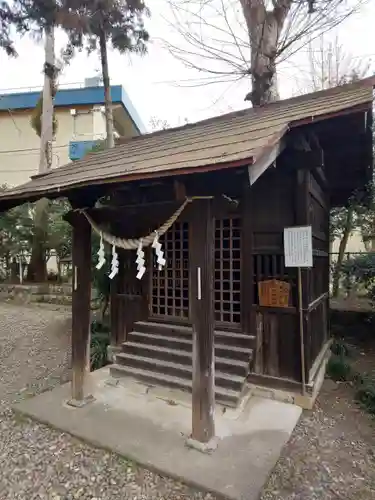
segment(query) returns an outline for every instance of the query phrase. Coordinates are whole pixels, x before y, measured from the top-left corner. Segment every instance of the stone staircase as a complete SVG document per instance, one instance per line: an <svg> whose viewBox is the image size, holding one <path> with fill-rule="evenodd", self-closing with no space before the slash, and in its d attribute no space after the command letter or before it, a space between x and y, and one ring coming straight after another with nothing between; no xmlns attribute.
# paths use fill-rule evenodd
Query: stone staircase
<svg viewBox="0 0 375 500"><path fill-rule="evenodd" d="M192 392L192 331L191 327L180 326L148 322L137 322L133 330L128 336L128 340L122 346L122 352L116 356L116 363L110 366L111 375L115 378L132 377L148 385L155 386L160 385ZM222 331L215 331L215 387L216 401L227 406L235 407L240 401L252 356L251 342L253 338L246 335Z"/></svg>

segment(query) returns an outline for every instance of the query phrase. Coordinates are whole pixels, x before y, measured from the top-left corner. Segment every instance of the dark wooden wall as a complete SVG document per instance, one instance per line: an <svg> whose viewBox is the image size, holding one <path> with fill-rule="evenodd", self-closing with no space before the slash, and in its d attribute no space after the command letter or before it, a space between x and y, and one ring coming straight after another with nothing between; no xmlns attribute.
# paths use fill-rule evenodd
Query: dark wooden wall
<svg viewBox="0 0 375 500"><path fill-rule="evenodd" d="M258 377L283 379L297 382L301 382L301 357L297 279L297 269L284 267L283 231L285 227L300 225L312 225L313 235L313 254L314 267L310 270L302 270L304 320L305 340L305 376L308 381L311 368L327 338L328 269L329 219L329 207L323 171L315 167L320 164L319 157L310 153L285 152L276 168L270 168L256 183L251 189L248 195L251 201L252 224L246 224L252 243L252 296L251 329L256 338L255 343L255 354L252 372ZM284 308L261 307L259 303L258 290L258 282L273 278L290 283L291 290L288 307Z"/></svg>
<svg viewBox="0 0 375 500"><path fill-rule="evenodd" d="M306 174L307 190L308 224L312 225L313 241L313 267L307 271L307 284L308 290L307 297L305 325L305 344L306 376L307 380L313 375L312 370L314 363L322 348L328 339L329 277L329 198L326 178L322 167L308 169ZM315 165L318 161L318 155L311 154L309 160Z"/></svg>
<svg viewBox="0 0 375 500"><path fill-rule="evenodd" d="M278 160L277 168L271 168L260 177L253 187L249 187L247 178L244 174L202 181L190 182L190 195L215 195L212 210L215 219L214 296L215 326L254 335L255 356L252 365L252 372L259 376L277 378L298 383L302 380L298 306L297 271L284 266L283 231L285 227L311 224L313 229L314 267L310 270L302 270L305 341L305 367L307 380L314 362L327 338L328 262L329 221L328 212L329 205L323 171L319 168L321 156L309 153L287 152ZM150 256L148 275L139 282L135 278L134 252L124 252L122 259L122 270L113 291L114 303L113 316L117 325L114 331L114 342L123 340L135 321L151 317L153 321L163 321L191 323L189 277L185 278L185 268L173 269L170 264L161 272L154 270ZM182 202L173 198L173 192L167 190L163 195L165 199L150 200L150 205L145 204L115 211L122 216L120 235L135 237L145 234L165 221ZM259 305L258 282L272 277L289 283L291 288L288 308L266 308ZM190 224L192 209L190 205L179 218L178 225ZM171 232L164 244L167 260L170 241L175 238ZM239 203L230 204L221 194L229 194ZM162 296L160 285L166 290L172 289L175 281L175 290ZM190 239L194 237L190 230L181 231ZM188 294L182 289L187 285ZM159 187L154 189L160 196Z"/></svg>
<svg viewBox="0 0 375 500"><path fill-rule="evenodd" d="M147 185L133 189L127 188L116 193L112 198L111 207L97 210L97 218L102 217L101 224L110 218L112 230L117 236L135 238L147 234L165 222L185 200L185 196L213 196L212 211L215 221L214 278L213 288L214 294L214 310L215 326L224 329L241 331L241 195L242 187L247 179L247 168L240 172L222 173L217 172L215 176L189 176L185 183L181 179L177 182L186 189L181 198L177 200L173 182L159 182L151 187ZM192 320L191 302L191 280L189 271L190 251L194 236L191 227L196 200L187 206L171 229L160 240L167 264L160 272L157 268L153 251L149 249L146 253L147 272L140 282L136 279L135 252L125 251L120 256L120 274L115 278L112 288L112 342L118 344L126 340L126 335L137 321L149 319L154 322L163 322L191 324Z"/></svg>

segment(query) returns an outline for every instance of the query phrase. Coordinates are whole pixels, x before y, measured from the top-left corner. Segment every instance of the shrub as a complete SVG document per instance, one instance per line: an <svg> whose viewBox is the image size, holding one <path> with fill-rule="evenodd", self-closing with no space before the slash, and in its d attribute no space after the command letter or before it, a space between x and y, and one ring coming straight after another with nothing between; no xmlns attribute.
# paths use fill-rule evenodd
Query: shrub
<svg viewBox="0 0 375 500"><path fill-rule="evenodd" d="M349 357L350 355L350 351L348 346L345 342L340 339L334 339L332 343L331 348L332 353L338 356L345 357Z"/></svg>
<svg viewBox="0 0 375 500"><path fill-rule="evenodd" d="M355 394L355 398L362 408L372 415L375 415L375 379L372 377L363 377L361 381Z"/></svg>
<svg viewBox="0 0 375 500"><path fill-rule="evenodd" d="M110 342L110 330L108 326L102 323L97 321L93 321L91 325L91 334L90 357L90 366L91 370L96 370L103 367L107 364L107 348Z"/></svg>
<svg viewBox="0 0 375 500"><path fill-rule="evenodd" d="M327 366L327 376L335 381L348 381L352 379L353 375L352 369L350 364L345 356L334 354L332 354Z"/></svg>
<svg viewBox="0 0 375 500"><path fill-rule="evenodd" d="M362 285L365 289L369 298L375 303L375 252L372 252L355 255L342 263L341 271L344 277L344 280L347 284L347 288L350 288L350 284Z"/></svg>

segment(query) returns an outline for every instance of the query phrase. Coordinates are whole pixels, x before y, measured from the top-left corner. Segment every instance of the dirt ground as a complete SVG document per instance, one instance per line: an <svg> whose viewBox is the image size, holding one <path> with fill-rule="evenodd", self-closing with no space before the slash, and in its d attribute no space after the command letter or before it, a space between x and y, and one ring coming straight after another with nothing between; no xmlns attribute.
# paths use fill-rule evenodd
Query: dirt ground
<svg viewBox="0 0 375 500"><path fill-rule="evenodd" d="M361 409L354 401L354 387L345 383L337 383L326 379L314 409L304 413L270 478L260 500L311 500L315 499L328 500L369 500L375 498L375 420ZM354 368L361 372L368 372L375 369L375 342L371 341L364 344L352 346Z"/></svg>

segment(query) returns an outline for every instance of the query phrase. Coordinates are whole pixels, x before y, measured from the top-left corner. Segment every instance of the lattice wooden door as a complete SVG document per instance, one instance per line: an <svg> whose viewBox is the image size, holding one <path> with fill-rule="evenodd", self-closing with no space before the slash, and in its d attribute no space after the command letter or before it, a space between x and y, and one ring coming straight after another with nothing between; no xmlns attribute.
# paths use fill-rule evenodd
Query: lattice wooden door
<svg viewBox="0 0 375 500"><path fill-rule="evenodd" d="M239 325L241 320L240 302L241 298L240 282L241 276L241 220L238 218L227 218L225 219L216 219L215 224L215 265L214 288L214 302L215 320L218 325L223 324Z"/></svg>
<svg viewBox="0 0 375 500"><path fill-rule="evenodd" d="M172 227L160 240L165 253L166 263L165 269L159 271L154 263L152 271L151 296L151 315L156 318L189 322L189 263L189 231L187 222L177 222ZM240 306L241 254L241 231L240 218L215 219L215 262L214 285L214 307L216 324L226 326L233 325L240 326L241 316Z"/></svg>
<svg viewBox="0 0 375 500"><path fill-rule="evenodd" d="M152 272L151 287L151 315L155 317L171 320L176 319L184 321L189 321L189 234L187 222L176 222L159 241L162 243L162 248L165 253L166 265L164 269L159 271L154 263Z"/></svg>

